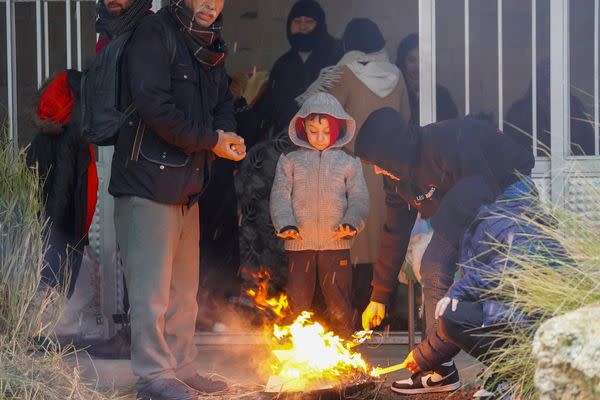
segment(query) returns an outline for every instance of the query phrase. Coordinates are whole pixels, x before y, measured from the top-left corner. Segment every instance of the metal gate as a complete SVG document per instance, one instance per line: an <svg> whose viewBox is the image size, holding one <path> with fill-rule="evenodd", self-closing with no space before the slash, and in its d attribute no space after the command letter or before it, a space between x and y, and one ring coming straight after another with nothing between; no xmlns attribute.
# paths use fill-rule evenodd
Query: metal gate
<svg viewBox="0 0 600 400"><path fill-rule="evenodd" d="M551 139L551 155L547 157L536 156L534 178L543 195L583 211L588 211L592 204L585 196L582 182L592 180L600 185L599 112L600 91L599 80L599 0L587 0L583 3L566 0L519 0L518 5L528 4L531 10L531 64L532 100L531 109L533 138L537 137L536 100L538 90L536 77L538 29L537 11L541 4L549 8L550 77ZM81 5L96 0L0 0L5 3L6 41L7 103L9 133L15 144L18 130L17 117L17 67L16 50L19 45L16 35L15 8L23 4L35 4L35 53L37 86L50 75L50 43L63 39L67 50L63 66L83 68L82 49L95 43L82 43ZM594 156L570 156L572 76L571 36L577 26L572 25L571 16L572 8L575 3L585 4L587 14L593 15L593 31L585 39L589 45L593 43L591 68L593 73L592 108L590 119L595 135ZM107 191L112 153L112 148L100 148L98 162L101 194L91 234L91 244L97 253L100 261L102 288L101 293L102 311L105 316L120 312L122 291L121 272L113 266L118 265L113 220L113 202ZM421 125L436 121L436 83L438 78L437 59L441 49L436 44L440 26L436 10L450 0L418 0L420 75L420 111ZM497 20L497 40L495 44L497 69L496 89L498 94L497 111L499 129L505 127L504 94L507 62L504 42L512 24L504 18L517 3L513 0L485 0L486 5L495 7ZM452 21L456 28L464 31L464 42L459 46L464 54L464 110L466 115L473 110L472 62L471 45L474 39L473 25L479 18L474 8L484 3L467 0L453 0L453 4L459 4L464 10L464 21ZM50 38L48 29L50 25L48 7L50 3L63 4L67 35L63 38ZM402 2L372 1L386 7L402 7ZM154 0L154 10L160 6L161 0ZM71 23L73 12L76 17L74 29ZM75 28L75 41L72 33Z"/></svg>

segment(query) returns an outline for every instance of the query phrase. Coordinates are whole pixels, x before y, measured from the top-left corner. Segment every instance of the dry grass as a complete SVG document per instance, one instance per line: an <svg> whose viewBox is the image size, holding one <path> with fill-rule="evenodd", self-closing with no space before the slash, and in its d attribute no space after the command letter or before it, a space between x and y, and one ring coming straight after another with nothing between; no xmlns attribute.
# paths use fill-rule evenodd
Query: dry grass
<svg viewBox="0 0 600 400"><path fill-rule="evenodd" d="M68 349L58 349L49 339L45 339L45 346L40 346L38 338L46 338L53 329L65 300L64 295L52 289L42 289L38 287L46 244L43 240L44 219L39 178L35 170L27 168L23 151L15 155L11 144L2 138L0 142L0 398L30 400L95 400L114 399L116 396L107 396L96 391L83 382L77 369L67 364L65 356L74 352Z"/></svg>
<svg viewBox="0 0 600 400"><path fill-rule="evenodd" d="M491 293L512 305L513 315L528 320L530 324L515 324L510 331L499 335L500 339L507 340L510 344L494 353L493 362L485 374L487 378L508 381L512 390L523 398L536 398L534 382L535 362L532 352L532 342L536 331L544 321L588 305L600 302L600 190L593 181L588 181L576 174L572 174L584 188L585 198L592 203L587 205L586 210L576 210L569 203L565 206L542 202L541 209L532 210L529 215L519 217L521 223L533 225L538 233L536 237L532 238L535 243L541 243L553 241L560 244L565 252L564 257L558 257L543 246L534 249L519 249L518 253L507 247L497 249L507 254L508 261L515 263L518 268L509 270L501 277L499 286ZM548 215L554 223L548 224Z"/></svg>

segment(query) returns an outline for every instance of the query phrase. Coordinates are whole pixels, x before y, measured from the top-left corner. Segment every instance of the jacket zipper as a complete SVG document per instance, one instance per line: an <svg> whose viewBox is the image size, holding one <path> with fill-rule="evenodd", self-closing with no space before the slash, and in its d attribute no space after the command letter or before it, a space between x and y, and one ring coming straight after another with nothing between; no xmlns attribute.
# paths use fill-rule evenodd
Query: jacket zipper
<svg viewBox="0 0 600 400"><path fill-rule="evenodd" d="M320 219L320 215L321 211L320 207L321 191L320 183L321 171L321 165L323 152L319 151L318 175L317 178L317 194L318 198L317 203L318 204L317 209L317 233L321 234ZM321 250L322 244L322 242L319 238L319 250Z"/></svg>

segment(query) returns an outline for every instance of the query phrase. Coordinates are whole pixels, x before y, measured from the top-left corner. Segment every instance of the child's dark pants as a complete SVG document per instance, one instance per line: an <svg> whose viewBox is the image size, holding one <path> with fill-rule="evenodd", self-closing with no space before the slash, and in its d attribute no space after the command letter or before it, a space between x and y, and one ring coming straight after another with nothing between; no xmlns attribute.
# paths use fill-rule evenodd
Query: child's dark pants
<svg viewBox="0 0 600 400"><path fill-rule="evenodd" d="M343 336L351 335L353 330L353 321L354 315L351 304L352 276L352 269L349 250L339 250L317 251L310 250L306 251L287 251L289 261L288 265L289 271L287 287L287 292L292 310L296 313L303 311L311 311L313 299L318 281L324 296L328 318L332 328L337 333Z"/></svg>

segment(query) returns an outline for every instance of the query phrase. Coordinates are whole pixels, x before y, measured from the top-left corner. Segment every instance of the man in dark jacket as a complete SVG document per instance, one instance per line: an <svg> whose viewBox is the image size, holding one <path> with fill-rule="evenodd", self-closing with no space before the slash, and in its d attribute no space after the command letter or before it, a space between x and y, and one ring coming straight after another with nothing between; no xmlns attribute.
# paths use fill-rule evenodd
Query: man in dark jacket
<svg viewBox="0 0 600 400"><path fill-rule="evenodd" d="M259 116L260 124L259 128L262 136L272 131L274 135L285 129L287 135L287 128L290 121L299 108L295 98L303 93L318 76L321 69L337 63L343 54L341 47L327 31L325 14L319 3L313 0L299 0L293 6L288 16L286 30L291 49L277 60L271 70L267 88L255 107Z"/></svg>
<svg viewBox="0 0 600 400"><path fill-rule="evenodd" d="M223 63L226 56L226 47L221 38L223 0L176 0L156 14L143 19L134 33L124 55L124 74L127 80L124 90L129 91L136 110L120 133L115 147L109 191L115 198L115 221L117 237L125 267L129 291L132 337L132 369L140 379L139 399L195 399L199 394L224 390L227 386L224 382L211 380L198 375L194 366L196 351L193 340L197 308L196 297L199 281L199 219L198 200L208 181L209 169L214 155L236 161L243 159L246 151L243 139L236 134L231 95Z"/></svg>
<svg viewBox="0 0 600 400"><path fill-rule="evenodd" d="M483 205L493 203L505 189L519 181L519 175L529 176L534 165L534 158L530 151L519 146L489 123L473 119L449 120L423 127L407 124L394 109L384 108L371 114L361 129L356 142L356 153L365 161L374 164L376 172L388 176L385 182L387 214L380 249L373 276L371 301L363 315L363 324L366 330L379 324L385 315L385 305L395 284L398 272L405 258L411 232L418 212L424 217L430 217L434 233L421 262L421 272L425 301L426 331L429 337L436 331L435 307L451 285L457 268L458 248L462 236ZM453 370L452 377L458 383L458 374L452 360L447 360L443 376L449 375L446 370ZM440 391L447 383L443 380L427 388L427 391Z"/></svg>

